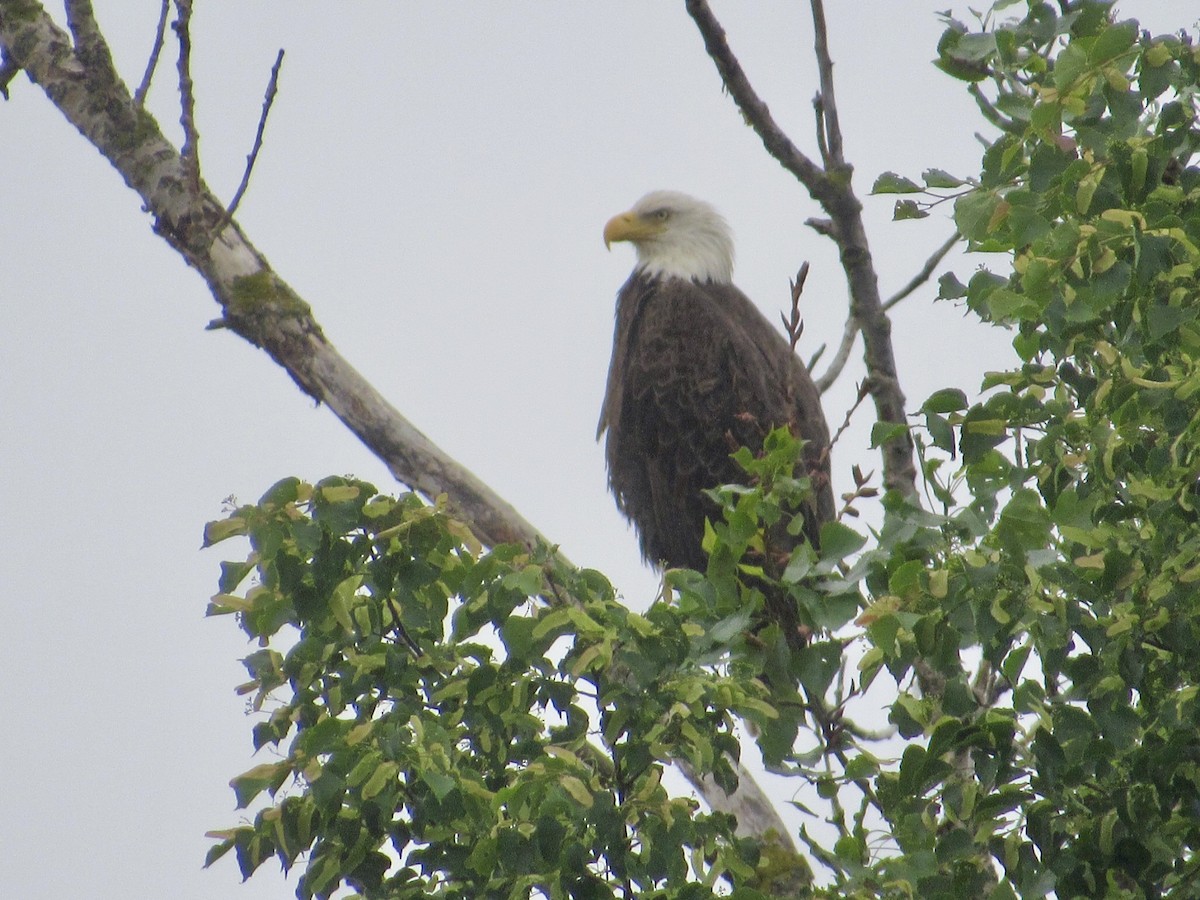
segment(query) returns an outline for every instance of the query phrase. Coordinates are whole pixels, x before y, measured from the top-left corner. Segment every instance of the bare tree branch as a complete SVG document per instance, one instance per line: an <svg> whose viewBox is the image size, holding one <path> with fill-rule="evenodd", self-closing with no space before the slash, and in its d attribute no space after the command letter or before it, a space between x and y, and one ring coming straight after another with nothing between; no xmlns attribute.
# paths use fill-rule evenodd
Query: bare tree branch
<svg viewBox="0 0 1200 900"><path fill-rule="evenodd" d="M1012 120L1001 113L984 94L977 84L971 84L968 88L968 92L976 102L979 109L984 118L998 129L1006 133L1018 133L1022 130Z"/></svg>
<svg viewBox="0 0 1200 900"><path fill-rule="evenodd" d="M821 125L819 133L823 135L823 159L827 169L842 167L845 162L843 154L843 145L835 98L832 59L828 49L827 31L822 0L812 0L811 5L814 24L815 46L820 83L819 106L819 118Z"/></svg>
<svg viewBox="0 0 1200 900"><path fill-rule="evenodd" d="M177 18L173 26L178 38L179 50L177 65L181 106L180 121L184 134L181 155L187 175L185 183L195 198L200 196L200 185L199 136L195 121L194 87L190 72L191 43L190 32L191 0L176 0Z"/></svg>
<svg viewBox="0 0 1200 900"><path fill-rule="evenodd" d="M151 116L136 105L126 85L113 73L107 47L101 39L86 63L72 48L71 40L34 1L0 0L0 47L12 55L13 65L25 70L73 125L110 161L154 217L154 228L204 279L223 312L219 323L263 350L284 368L303 391L327 407L386 465L396 479L429 499L446 494L449 508L487 545L544 540L534 527L484 483L440 449L382 397L331 345L305 302L282 280L234 221L226 221L222 203L204 187L189 161L166 139ZM740 786L732 795L684 766L680 766L710 807L732 811L759 840L785 843L787 831L765 792L739 767Z"/></svg>
<svg viewBox="0 0 1200 900"><path fill-rule="evenodd" d="M695 22L726 89L733 98L745 119L762 141L769 154L798 179L823 206L825 197L833 199L833 194L820 167L799 150L775 122L766 104L757 96L738 61L730 49L723 29L705 0L687 0L686 7Z"/></svg>
<svg viewBox="0 0 1200 900"><path fill-rule="evenodd" d="M678 760L675 765L714 811L734 814L738 820L737 835L747 837L774 838L776 843L791 848L795 846L786 836L789 832L777 810L766 795L758 789L751 772L739 761L731 761L741 785L753 785L755 790L745 792L740 789L733 794L727 794L709 775L701 775L685 760Z"/></svg>
<svg viewBox="0 0 1200 900"><path fill-rule="evenodd" d="M813 379L819 391L823 394L834 384L848 362L854 342L860 330L856 319L852 315L847 318L839 346L825 373ZM907 297L928 280L937 266L959 240L960 236L955 231L926 261L922 267L907 284L889 298L882 306L884 311L890 310Z"/></svg>
<svg viewBox="0 0 1200 900"><path fill-rule="evenodd" d="M770 154L794 175L830 216L826 228L837 244L850 291L852 317L862 330L868 379L878 421L900 424L905 422L905 400L896 372L894 353L891 343L891 325L880 300L877 279L861 215L862 206L851 188L852 167L840 159L842 142L832 91L832 64L829 58L821 0L812 0L818 62L822 75L822 120L831 167L823 170L800 152L773 120L767 107L752 88L728 44L724 31L705 0L687 0L686 6L729 93ZM914 497L917 472L911 438L905 433L882 446L884 486Z"/></svg>
<svg viewBox="0 0 1200 900"><path fill-rule="evenodd" d="M154 75L164 42L171 0L162 0L159 20L157 25L155 39L142 80L134 94L134 104L140 107L143 105Z"/></svg>
<svg viewBox="0 0 1200 900"><path fill-rule="evenodd" d="M954 246L962 239L956 230L947 240L934 251L922 267L907 284L889 298L883 305L884 310L889 310L906 298L929 279L936 268Z"/></svg>
<svg viewBox="0 0 1200 900"><path fill-rule="evenodd" d="M262 146L266 122L277 92L278 78L284 56L282 47L278 52L276 60L272 68L252 149L247 158L247 164L241 181L225 213L225 223L233 217L247 188L258 154Z"/></svg>
<svg viewBox="0 0 1200 900"><path fill-rule="evenodd" d="M455 512L489 545L511 541L533 542L539 532L469 472L446 455L390 405L332 348L306 305L271 268L234 221L215 232L226 212L219 200L205 189L194 198L184 189L191 178L187 164L144 111L137 109L125 85L99 76L74 53L69 39L46 14L17 16L0 0L0 42L73 125L106 156L153 215L155 230L202 275L223 311L222 324L271 355L309 396L326 405L387 464L397 479L430 498L448 494Z"/></svg>
<svg viewBox="0 0 1200 900"><path fill-rule="evenodd" d="M814 382L819 392L823 394L834 384L844 369L849 359L856 338L860 329L857 321L852 314L847 318L839 345L825 372L820 377L814 377Z"/></svg>

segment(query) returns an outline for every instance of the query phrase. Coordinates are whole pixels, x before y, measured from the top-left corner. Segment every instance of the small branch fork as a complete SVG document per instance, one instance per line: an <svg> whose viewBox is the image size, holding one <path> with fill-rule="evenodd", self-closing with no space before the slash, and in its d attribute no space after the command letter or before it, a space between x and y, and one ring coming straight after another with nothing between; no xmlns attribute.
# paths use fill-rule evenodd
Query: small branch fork
<svg viewBox="0 0 1200 900"><path fill-rule="evenodd" d="M847 317L842 337L837 350L827 369L822 375L813 378L819 391L823 394L833 385L842 372L849 359L856 338L860 330L857 319L852 314ZM914 292L931 277L936 268L960 239L956 231L928 258L922 267L909 282L882 304L883 311L889 311ZM824 350L823 346L818 352L818 356Z"/></svg>
<svg viewBox="0 0 1200 900"><path fill-rule="evenodd" d="M67 22L77 53L85 59L93 59L106 52L102 36L95 18L91 0L67 0L66 5Z"/></svg>

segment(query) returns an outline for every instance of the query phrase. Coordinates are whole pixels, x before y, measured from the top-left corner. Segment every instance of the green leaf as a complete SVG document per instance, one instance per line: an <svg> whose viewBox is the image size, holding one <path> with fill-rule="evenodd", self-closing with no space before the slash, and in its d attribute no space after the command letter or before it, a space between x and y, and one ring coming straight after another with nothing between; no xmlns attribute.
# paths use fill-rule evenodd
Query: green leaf
<svg viewBox="0 0 1200 900"><path fill-rule="evenodd" d="M980 189L975 189L957 199L954 206L954 218L960 233L973 242L983 242L990 234L990 227L1002 198L994 192Z"/></svg>
<svg viewBox="0 0 1200 900"><path fill-rule="evenodd" d="M925 218L929 216L929 212L920 206L917 202L910 200L900 200L895 203L893 214L893 221L899 221Z"/></svg>
<svg viewBox="0 0 1200 900"><path fill-rule="evenodd" d="M1070 90L1089 68L1089 63L1086 52L1078 44L1070 43L1064 48L1055 61L1053 76L1054 85L1062 92Z"/></svg>
<svg viewBox="0 0 1200 900"><path fill-rule="evenodd" d="M967 295L967 287L961 283L953 273L948 272L940 276L938 280L939 291L937 297L939 299L959 299Z"/></svg>
<svg viewBox="0 0 1200 900"><path fill-rule="evenodd" d="M362 493L360 486L355 484L346 484L344 485L329 485L320 487L320 496L323 501L333 504L358 500Z"/></svg>
<svg viewBox="0 0 1200 900"><path fill-rule="evenodd" d="M361 789L361 796L365 801L378 795L390 784L395 782L400 768L396 762L386 761L379 765Z"/></svg>
<svg viewBox="0 0 1200 900"><path fill-rule="evenodd" d="M822 558L840 560L858 551L866 543L866 539L856 531L840 522L834 521L821 526L821 552Z"/></svg>
<svg viewBox="0 0 1200 900"><path fill-rule="evenodd" d="M958 178L943 170L935 168L926 169L922 174L922 178L927 188L934 189L953 189L968 184L965 180Z"/></svg>
<svg viewBox="0 0 1200 900"><path fill-rule="evenodd" d="M871 189L870 194L920 193L924 190L921 186L909 179L892 172L885 172L877 177Z"/></svg>
<svg viewBox="0 0 1200 900"><path fill-rule="evenodd" d="M796 673L811 697L824 697L842 665L842 647L840 643L832 641L823 641L814 643L797 651L795 655Z"/></svg>
<svg viewBox="0 0 1200 900"><path fill-rule="evenodd" d="M300 480L294 477L289 477L280 480L270 487L259 500L259 507L281 507L298 501L305 492L304 486Z"/></svg>
<svg viewBox="0 0 1200 900"><path fill-rule="evenodd" d="M901 439L908 434L908 425L881 421L877 421L872 425L871 434L871 448L878 448L893 440Z"/></svg>
<svg viewBox="0 0 1200 900"><path fill-rule="evenodd" d="M427 770L420 773L421 780L425 783L439 801L444 800L457 786L457 782L453 777L431 770Z"/></svg>
<svg viewBox="0 0 1200 900"><path fill-rule="evenodd" d="M736 637L745 633L748 629L757 612L753 606L748 604L742 606L734 613L722 619L712 626L708 633L711 640L717 644L728 644Z"/></svg>
<svg viewBox="0 0 1200 900"><path fill-rule="evenodd" d="M1178 329L1182 324L1195 320L1199 311L1194 306L1184 307L1165 306L1156 304L1150 307L1147 313L1147 323L1151 338L1157 340L1162 338Z"/></svg>
<svg viewBox="0 0 1200 900"><path fill-rule="evenodd" d="M264 790L274 793L291 774L291 768L287 761L263 764L254 767L241 775L233 779L230 783L234 790L238 808L246 808L253 799Z"/></svg>
<svg viewBox="0 0 1200 900"><path fill-rule="evenodd" d="M231 516L228 518L207 523L204 529L202 547L207 548L231 537L240 536L247 534L247 522L239 516Z"/></svg>
<svg viewBox="0 0 1200 900"><path fill-rule="evenodd" d="M559 779L559 786L578 803L585 808L591 808L594 802L592 794L581 780L575 776L565 775Z"/></svg>
<svg viewBox="0 0 1200 900"><path fill-rule="evenodd" d="M953 431L947 420L942 416L929 413L926 417L926 427L934 446L952 455L955 453L955 444Z"/></svg>
<svg viewBox="0 0 1200 900"><path fill-rule="evenodd" d="M534 639L533 632L538 620L526 615L515 613L506 618L500 630L501 638L509 655L518 659L522 659L528 656L531 652Z"/></svg>
<svg viewBox="0 0 1200 900"><path fill-rule="evenodd" d="M346 632L351 633L355 631L353 622L349 611L352 605L356 603L356 593L362 584L362 576L356 575L342 580L334 589L330 598L329 608L334 617Z"/></svg>
<svg viewBox="0 0 1200 900"><path fill-rule="evenodd" d="M1130 50L1137 39L1138 30L1135 22L1127 21L1107 27L1098 35L1088 54L1089 61L1094 65L1098 65L1111 61Z"/></svg>
<svg viewBox="0 0 1200 900"><path fill-rule="evenodd" d="M928 413L947 413L965 409L969 406L965 393L959 388L947 388L934 392L921 407L920 411Z"/></svg>

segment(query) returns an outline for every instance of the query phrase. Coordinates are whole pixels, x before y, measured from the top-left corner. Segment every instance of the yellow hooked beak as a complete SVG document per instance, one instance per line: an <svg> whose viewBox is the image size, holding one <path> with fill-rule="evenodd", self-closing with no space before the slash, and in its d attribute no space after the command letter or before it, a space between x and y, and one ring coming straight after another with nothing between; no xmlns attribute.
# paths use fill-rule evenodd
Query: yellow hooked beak
<svg viewBox="0 0 1200 900"><path fill-rule="evenodd" d="M625 241L635 243L656 237L665 230L665 224L659 219L648 219L631 210L620 214L610 219L604 227L603 236L606 248L610 248L611 243Z"/></svg>

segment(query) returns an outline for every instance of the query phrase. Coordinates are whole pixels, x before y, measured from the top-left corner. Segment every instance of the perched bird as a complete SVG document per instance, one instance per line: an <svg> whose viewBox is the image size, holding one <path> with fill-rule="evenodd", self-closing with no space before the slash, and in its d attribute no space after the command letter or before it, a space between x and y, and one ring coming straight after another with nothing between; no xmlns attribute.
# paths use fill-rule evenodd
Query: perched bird
<svg viewBox="0 0 1200 900"><path fill-rule="evenodd" d="M721 484L746 482L746 474L731 457L732 449L744 445L757 452L770 429L786 425L807 442L803 453L814 490L805 515L805 534L815 546L821 525L835 517L835 505L830 483L829 434L815 384L785 338L732 282L734 252L731 232L725 220L708 204L678 192L658 191L645 195L628 211L609 219L603 234L606 245L627 240L636 248L637 265L617 296L614 346L596 439L605 434L609 484L621 512L637 527L643 557L652 564L705 570L706 559L701 545L705 518L719 519L719 509L703 492Z"/></svg>

